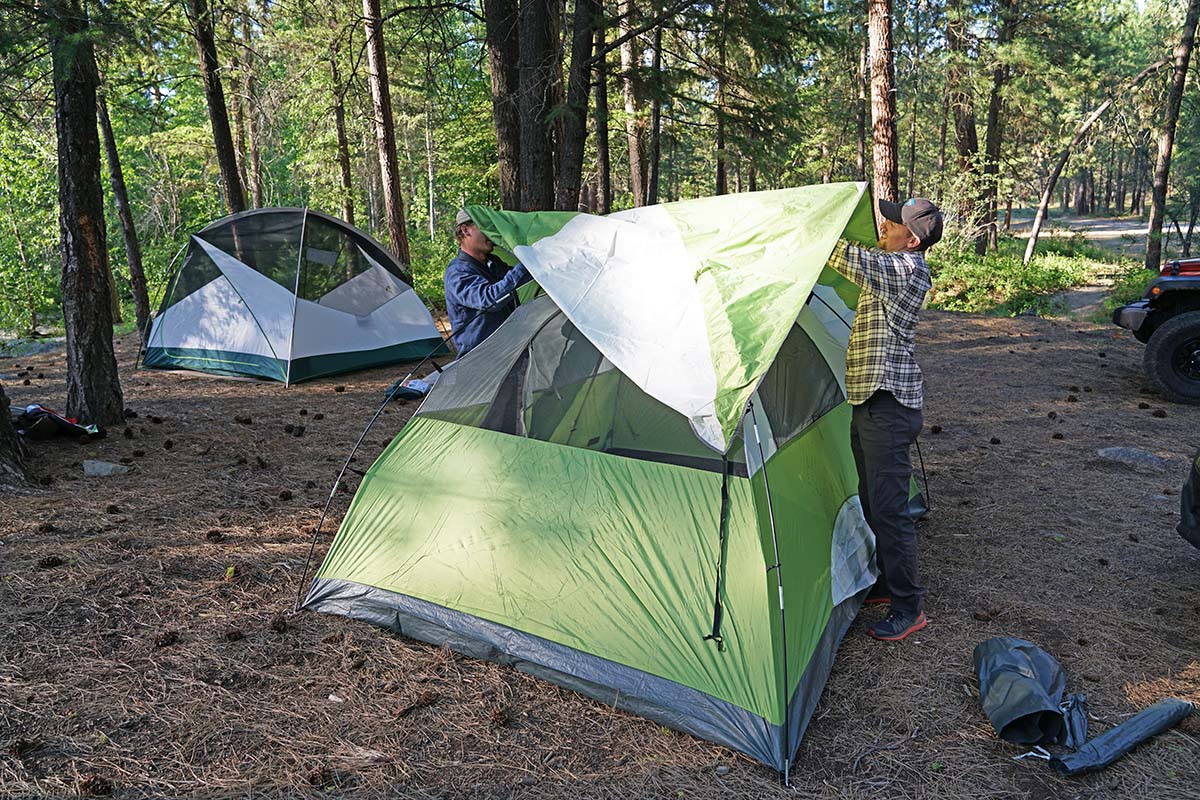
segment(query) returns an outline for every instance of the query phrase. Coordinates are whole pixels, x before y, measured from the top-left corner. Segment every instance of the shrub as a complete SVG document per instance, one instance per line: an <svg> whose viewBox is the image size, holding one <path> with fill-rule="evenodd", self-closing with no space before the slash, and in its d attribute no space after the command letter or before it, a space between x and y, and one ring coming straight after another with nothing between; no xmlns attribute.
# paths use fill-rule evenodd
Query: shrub
<svg viewBox="0 0 1200 800"><path fill-rule="evenodd" d="M1048 296L1085 282L1093 264L1087 257L1051 252L1039 254L1027 265L1022 264L1021 256L1005 250L980 257L971 252L951 250L931 255L930 263L933 282L929 305L946 310L973 312L989 312L1010 315L1031 311L1041 313L1054 310L1055 303Z"/></svg>

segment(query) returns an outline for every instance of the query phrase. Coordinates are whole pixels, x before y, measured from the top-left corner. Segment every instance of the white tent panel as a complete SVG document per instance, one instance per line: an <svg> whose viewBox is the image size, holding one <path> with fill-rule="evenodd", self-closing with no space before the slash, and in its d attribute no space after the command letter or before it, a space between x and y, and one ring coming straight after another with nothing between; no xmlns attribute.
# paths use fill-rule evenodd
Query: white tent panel
<svg viewBox="0 0 1200 800"><path fill-rule="evenodd" d="M410 341L425 339L440 339L440 335L426 308L415 292L409 289L361 318L311 301L301 300L297 302L295 331L291 358L379 349Z"/></svg>
<svg viewBox="0 0 1200 800"><path fill-rule="evenodd" d="M717 383L711 356L704 313L694 277L698 265L692 262L675 222L661 206L649 206L604 217L582 214L569 221L557 234L515 249L515 254L576 327L610 361L644 391L689 418L695 428L711 428ZM721 446L719 426L705 438Z"/></svg>
<svg viewBox="0 0 1200 800"><path fill-rule="evenodd" d="M193 292L169 308L154 321L149 343L151 347L199 349L250 354L274 358L286 356L272 351L254 318L226 277L221 276Z"/></svg>
<svg viewBox="0 0 1200 800"><path fill-rule="evenodd" d="M193 237L200 245L230 282L261 328L277 357L286 360L288 356L295 296L291 290L287 289L198 237Z"/></svg>

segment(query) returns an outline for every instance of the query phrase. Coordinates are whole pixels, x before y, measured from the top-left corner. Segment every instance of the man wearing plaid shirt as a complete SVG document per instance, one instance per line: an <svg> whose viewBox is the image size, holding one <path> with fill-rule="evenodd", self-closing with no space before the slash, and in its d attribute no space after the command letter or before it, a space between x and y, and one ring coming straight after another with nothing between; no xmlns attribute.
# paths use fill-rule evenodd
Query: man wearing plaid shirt
<svg viewBox="0 0 1200 800"><path fill-rule="evenodd" d="M859 494L866 519L876 536L876 556L882 575L865 602L890 604L887 616L869 629L873 638L898 642L927 624L923 609L925 589L919 579L915 522L907 509L912 468L909 450L922 428L923 378L914 356L914 335L920 309L932 280L923 253L942 237L942 215L935 205L926 199L914 198L902 204L881 200L878 205L884 221L877 249L868 249L840 240L827 264L861 288L847 353L846 382L848 401L852 405L851 442L859 478Z"/></svg>

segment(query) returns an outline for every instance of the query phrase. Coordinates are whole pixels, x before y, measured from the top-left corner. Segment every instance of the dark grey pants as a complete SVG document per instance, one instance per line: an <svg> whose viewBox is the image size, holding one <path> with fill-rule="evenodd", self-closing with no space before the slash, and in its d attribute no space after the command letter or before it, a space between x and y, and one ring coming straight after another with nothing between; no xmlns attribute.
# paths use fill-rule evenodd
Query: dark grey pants
<svg viewBox="0 0 1200 800"><path fill-rule="evenodd" d="M912 469L910 447L920 433L923 423L922 412L900 404L890 392L877 391L861 405L852 406L851 443L859 478L859 494L866 519L876 537L877 562L881 570L880 587L889 591L892 599L892 610L905 615L914 615L922 611L925 589L919 578L915 522L907 510Z"/></svg>

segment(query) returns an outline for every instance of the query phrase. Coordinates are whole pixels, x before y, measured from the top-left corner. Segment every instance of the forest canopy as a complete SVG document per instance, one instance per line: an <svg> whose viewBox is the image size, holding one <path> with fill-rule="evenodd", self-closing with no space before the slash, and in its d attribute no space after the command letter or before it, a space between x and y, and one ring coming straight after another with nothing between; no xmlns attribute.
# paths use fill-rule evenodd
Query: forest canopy
<svg viewBox="0 0 1200 800"><path fill-rule="evenodd" d="M102 123L108 117L112 148L101 154L106 244L119 312L132 319L135 293L110 162L118 160L152 308L162 294L173 259L192 232L237 208L303 205L348 219L399 251L402 244L422 294L438 302L441 272L454 247L450 229L455 209L466 203L604 211L698 196L839 180L872 180L873 123L867 4L799 0L518 2L185 0L173 3L0 0L0 330L28 333L61 325L59 189L53 54L56 40L94 45ZM897 0L888 7L894 80L895 192L925 195L940 201L953 221L949 247L996 247L1016 209L1029 215L1055 162L1087 114L1110 97L1113 105L1074 148L1055 192L1055 206L1083 213L1143 213L1147 206L1172 70L1162 67L1132 90L1130 80L1155 62L1169 64L1187 9L1161 0L998 0L978 3ZM1166 209L1166 235L1190 236L1200 205L1200 116L1193 91L1183 93ZM378 128L381 107L393 130L395 171L391 191ZM378 59L386 66L385 106L371 84ZM87 24L64 36L64 20L74 16ZM381 50L370 48L373 15ZM221 126L232 157L222 159ZM214 83L225 109L213 109Z"/></svg>

